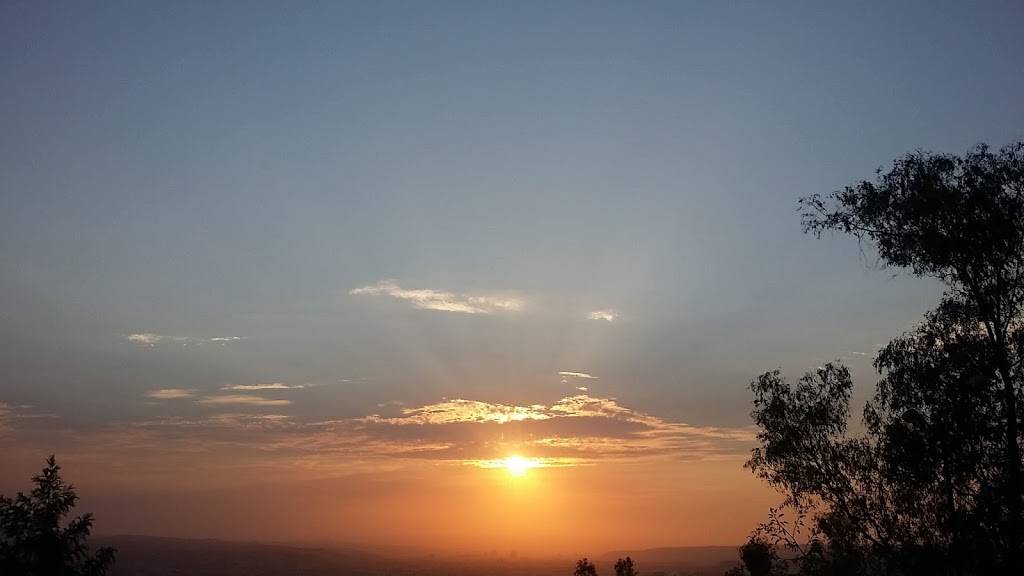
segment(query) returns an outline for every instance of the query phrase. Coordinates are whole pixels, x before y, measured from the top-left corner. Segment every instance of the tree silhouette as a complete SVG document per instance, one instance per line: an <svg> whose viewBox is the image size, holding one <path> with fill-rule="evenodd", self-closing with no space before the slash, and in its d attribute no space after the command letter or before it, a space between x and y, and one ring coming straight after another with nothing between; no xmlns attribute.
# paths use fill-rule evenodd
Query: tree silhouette
<svg viewBox="0 0 1024 576"><path fill-rule="evenodd" d="M585 557L577 562L573 575L576 576L597 576L596 566Z"/></svg>
<svg viewBox="0 0 1024 576"><path fill-rule="evenodd" d="M60 468L51 454L42 473L32 478L35 486L27 496L19 492L14 499L0 496L0 574L32 576L104 576L114 561L114 549L102 547L92 554L86 543L92 527L92 514L85 514L72 520L62 527L62 520L74 506L78 498L72 486L64 482L60 475Z"/></svg>
<svg viewBox="0 0 1024 576"><path fill-rule="evenodd" d="M847 430L852 381L846 367L830 363L790 384L773 370L751 383L759 443L747 466L786 494L785 507L796 513L791 519L775 509L757 533L794 551L801 572L809 574L965 574L1020 573L1024 520L1021 515L1023 490L1019 429L1024 343L1024 144L1013 144L995 152L981 145L961 157L920 153L906 154L873 182L861 182L825 198L814 196L801 200L806 232L841 231L876 246L880 264L939 279L947 288L937 307L917 327L882 349L873 363L882 377L863 414L864 434L852 437Z"/></svg>
<svg viewBox="0 0 1024 576"><path fill-rule="evenodd" d="M739 552L740 558L747 572L752 576L770 576L774 573L775 563L777 558L775 553L773 547L763 540L755 537L750 539L747 543L740 547Z"/></svg>
<svg viewBox="0 0 1024 576"><path fill-rule="evenodd" d="M639 572L635 568L633 560L628 556L624 559L618 559L614 565L615 575L618 576L638 576Z"/></svg>
<svg viewBox="0 0 1024 576"><path fill-rule="evenodd" d="M760 537L755 535L738 549L741 564L726 571L724 576L772 576L780 573L777 569L781 567L784 574L785 566L779 560L775 552L775 547Z"/></svg>

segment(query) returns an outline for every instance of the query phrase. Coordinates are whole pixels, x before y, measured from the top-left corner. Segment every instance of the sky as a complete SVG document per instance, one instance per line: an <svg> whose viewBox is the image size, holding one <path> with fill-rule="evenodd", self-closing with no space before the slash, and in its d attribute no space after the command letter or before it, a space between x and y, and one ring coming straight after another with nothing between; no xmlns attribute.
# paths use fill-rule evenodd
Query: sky
<svg viewBox="0 0 1024 576"><path fill-rule="evenodd" d="M401 545L440 550L518 550L524 553L591 553L630 547L739 543L781 498L741 467L755 442L748 385L759 373L780 367L791 378L835 358L851 366L862 402L876 378L870 363L879 346L911 327L942 291L935 283L876 266L871 249L847 238L802 235L796 200L854 183L912 149L959 153L983 141L998 146L1024 137L1024 7L1018 2L937 3L703 2L43 3L18 1L0 6L0 494L21 489L53 452L105 533Z"/></svg>

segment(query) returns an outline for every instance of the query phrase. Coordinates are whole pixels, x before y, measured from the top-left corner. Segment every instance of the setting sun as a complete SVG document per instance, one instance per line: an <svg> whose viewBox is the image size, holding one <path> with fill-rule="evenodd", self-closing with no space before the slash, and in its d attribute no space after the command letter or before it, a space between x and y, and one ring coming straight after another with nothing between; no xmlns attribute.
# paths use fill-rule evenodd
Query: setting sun
<svg viewBox="0 0 1024 576"><path fill-rule="evenodd" d="M523 458L517 455L513 455L508 457L503 461L503 465L510 474L514 476L524 476L529 469L537 467L539 464L536 460Z"/></svg>

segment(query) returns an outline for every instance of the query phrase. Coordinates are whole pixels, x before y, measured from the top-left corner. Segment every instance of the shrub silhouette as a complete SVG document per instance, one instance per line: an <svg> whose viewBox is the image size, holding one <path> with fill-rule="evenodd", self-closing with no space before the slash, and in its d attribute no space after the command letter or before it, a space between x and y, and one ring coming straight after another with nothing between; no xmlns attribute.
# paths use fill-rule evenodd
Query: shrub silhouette
<svg viewBox="0 0 1024 576"><path fill-rule="evenodd" d="M12 499L0 495L0 574L31 576L104 576L113 563L115 550L101 547L93 555L85 542L92 529L92 514L85 514L72 520L62 527L62 520L74 506L78 498L73 488L62 479L55 457L51 455L41 473L33 478L35 486L28 496L20 492Z"/></svg>
<svg viewBox="0 0 1024 576"><path fill-rule="evenodd" d="M726 571L725 576L772 576L785 573L785 565L780 562L773 546L763 539L757 536L753 536L738 549L741 564Z"/></svg>
<svg viewBox="0 0 1024 576"><path fill-rule="evenodd" d="M596 566L585 557L577 562L573 575L576 576L597 576Z"/></svg>
<svg viewBox="0 0 1024 576"><path fill-rule="evenodd" d="M628 556L624 559L618 559L614 566L616 576L638 576L639 572L635 568L633 560Z"/></svg>
<svg viewBox="0 0 1024 576"><path fill-rule="evenodd" d="M755 538L752 538L740 548L739 554L745 568L751 576L771 576L774 571L774 565L776 560L776 556L772 547L763 540Z"/></svg>

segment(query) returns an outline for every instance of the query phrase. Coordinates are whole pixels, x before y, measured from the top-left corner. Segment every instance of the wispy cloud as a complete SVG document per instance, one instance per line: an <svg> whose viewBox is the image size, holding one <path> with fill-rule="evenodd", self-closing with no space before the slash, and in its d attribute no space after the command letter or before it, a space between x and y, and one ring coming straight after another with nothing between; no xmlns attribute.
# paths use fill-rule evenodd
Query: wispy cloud
<svg viewBox="0 0 1024 576"><path fill-rule="evenodd" d="M33 405L17 404L13 405L0 400L0 439L3 439L9 432L13 432L17 424L22 423L46 421L53 421L57 420L57 415L52 413L38 411Z"/></svg>
<svg viewBox="0 0 1024 576"><path fill-rule="evenodd" d="M522 469L564 467L573 466L579 463L578 459L566 458L533 458L511 457L506 457L502 458L474 460L467 461L466 464L486 469L507 469L511 467L517 466Z"/></svg>
<svg viewBox="0 0 1024 576"><path fill-rule="evenodd" d="M282 406L291 404L291 401L286 399L270 399L254 395L232 394L218 395L207 396L197 401L199 404L210 405L238 405L261 406Z"/></svg>
<svg viewBox="0 0 1024 576"><path fill-rule="evenodd" d="M182 345L212 343L223 345L229 343L239 341L245 338L237 336L199 337L178 336L153 333L137 333L127 334L126 339L130 342L151 347L162 344L172 344L174 343Z"/></svg>
<svg viewBox="0 0 1024 576"><path fill-rule="evenodd" d="M306 388L306 385L288 385L288 384L274 382L274 383L242 384L224 385L220 390L249 391L272 390L299 389Z"/></svg>
<svg viewBox="0 0 1024 576"><path fill-rule="evenodd" d="M580 372L565 371L561 371L557 373L563 377L571 378L588 379L599 379L599 377L592 375L588 373Z"/></svg>
<svg viewBox="0 0 1024 576"><path fill-rule="evenodd" d="M464 294L428 289L405 289L393 280L384 280L376 284L355 288L349 291L350 295L386 296L405 301L420 309L469 314L492 314L500 312L514 312L522 310L525 304L522 299L516 297L496 295Z"/></svg>
<svg viewBox="0 0 1024 576"><path fill-rule="evenodd" d="M565 371L558 372L561 379L560 382L563 384L568 384L571 379L594 380L600 379L598 377L585 372ZM588 392L590 389L586 386L580 385L575 387L576 389L583 392Z"/></svg>
<svg viewBox="0 0 1024 576"><path fill-rule="evenodd" d="M843 362L854 363L871 362L872 358L872 354L858 351L847 351L828 358L819 358L815 360L816 364L819 369L825 364L831 362Z"/></svg>
<svg viewBox="0 0 1024 576"><path fill-rule="evenodd" d="M188 389L169 388L163 389L152 390L146 393L146 396L153 399L162 400L169 400L191 398L194 394L194 390Z"/></svg>
<svg viewBox="0 0 1024 576"><path fill-rule="evenodd" d="M187 338L164 335L153 333L135 333L127 336L128 341L149 346L153 346L160 343L171 342L183 342L187 340Z"/></svg>
<svg viewBox="0 0 1024 576"><path fill-rule="evenodd" d="M415 408L402 409L399 415L388 417L373 415L358 419L358 429L368 444L386 446L389 453L421 458L482 462L516 453L563 462L583 462L597 460L665 456L692 459L702 459L745 454L753 443L755 433L749 428L700 427L666 420L621 405L614 399L581 394L564 398L551 405L506 405L463 399L448 400Z"/></svg>
<svg viewBox="0 0 1024 576"><path fill-rule="evenodd" d="M13 407L0 404L0 439L14 440L15 446L33 446L43 437L47 445L65 444L71 452L105 462L137 462L145 459L159 467L238 465L247 469L293 474L297 468L347 475L358 467L368 470L384 466L396 468L422 461L489 467L514 454L540 466L570 466L633 462L661 459L666 461L739 460L746 456L756 440L753 427L702 427L662 418L622 405L617 399L580 394L564 397L550 404L506 404L456 398L416 407L386 406L390 414L311 421L273 409L289 405L289 401L242 394L196 395L190 398L209 409L196 414L165 414L151 420L77 429L14 417Z"/></svg>
<svg viewBox="0 0 1024 576"><path fill-rule="evenodd" d="M589 312L587 316L588 320L596 320L610 322L616 321L620 316L619 312L613 309L600 309Z"/></svg>
<svg viewBox="0 0 1024 576"><path fill-rule="evenodd" d="M367 416L363 421L399 425L442 424L460 422L494 422L501 423L534 419L544 419L549 417L543 413L544 405L527 406L517 406L497 404L461 399L454 399L420 407L402 409L401 416L393 418L383 418L378 415Z"/></svg>
<svg viewBox="0 0 1024 576"><path fill-rule="evenodd" d="M464 399L449 399L416 407L387 406L398 413L388 416L378 414L318 422L302 422L280 415L217 414L195 418L166 417L146 424L144 428L157 431L184 427L194 432L190 436L237 447L249 446L263 453L279 452L290 457L336 459L347 457L362 459L375 458L429 460L478 465L517 454L556 465L574 465L607 461L664 458L695 460L743 457L755 441L753 428L703 427L664 419L621 405L616 399L579 394L565 397L552 404L515 405ZM208 405L280 406L288 402L253 396L224 395L203 397L199 402Z"/></svg>

